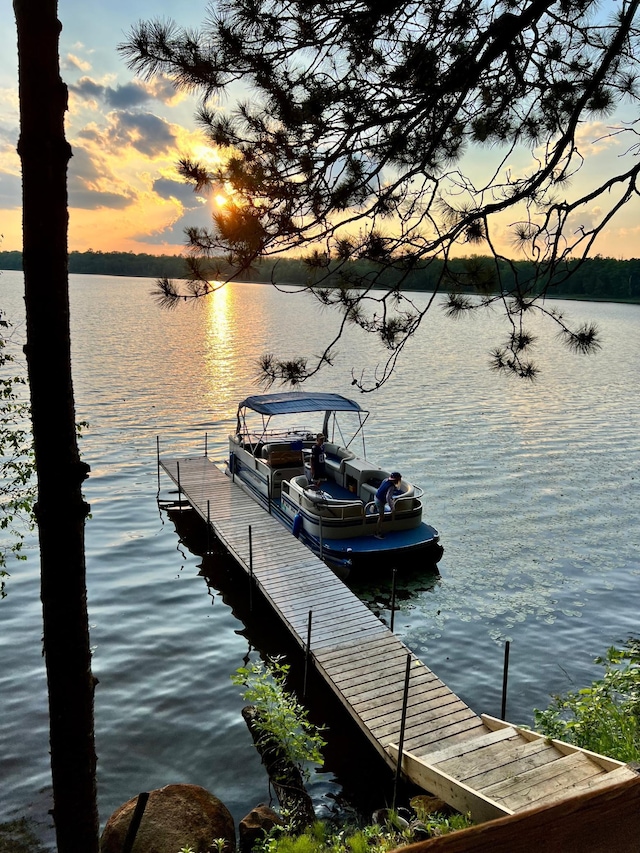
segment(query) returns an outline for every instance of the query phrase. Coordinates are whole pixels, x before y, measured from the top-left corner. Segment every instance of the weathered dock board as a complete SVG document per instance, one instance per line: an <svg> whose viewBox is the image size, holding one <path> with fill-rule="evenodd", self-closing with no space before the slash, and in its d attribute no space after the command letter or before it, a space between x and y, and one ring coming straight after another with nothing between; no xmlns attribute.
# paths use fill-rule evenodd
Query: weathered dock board
<svg viewBox="0 0 640 853"><path fill-rule="evenodd" d="M299 646L305 649L311 624L309 649L316 668L377 751L393 768L397 765L408 660L409 682L401 768L411 780L480 822L572 796L582 791L614 784L636 775L627 765L538 735L489 716L478 716L420 660L338 579L332 571L236 485L206 456L158 461L196 512L206 521L239 565L252 575L257 586Z"/></svg>

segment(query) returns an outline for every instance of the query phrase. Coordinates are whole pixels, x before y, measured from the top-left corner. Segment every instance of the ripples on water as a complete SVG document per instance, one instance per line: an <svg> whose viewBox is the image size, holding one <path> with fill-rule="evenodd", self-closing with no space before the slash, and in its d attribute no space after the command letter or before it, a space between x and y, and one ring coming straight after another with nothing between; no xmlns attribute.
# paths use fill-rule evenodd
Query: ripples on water
<svg viewBox="0 0 640 853"><path fill-rule="evenodd" d="M393 381L362 401L372 412L368 434L368 455L424 486L428 519L440 529L445 549L440 578L414 576L400 585L394 631L477 712L499 714L504 640L512 641L507 716L515 722L531 722L533 707L546 707L549 694L583 685L599 674L592 658L638 631L640 508L638 481L640 406L638 399L640 306L566 302L560 306L575 320L598 320L605 345L598 357L566 355L549 326L539 325L541 380L533 385L498 377L487 370L487 353L503 336L497 314L452 323L436 310L408 350ZM165 454L203 452L205 431L210 455L222 459L238 400L255 390L256 356L268 351L291 356L320 352L337 320L302 297L287 296L260 285L233 285L215 294L205 307L162 313L149 296L149 280L71 276L74 379L78 419L90 422L81 449L93 472L85 488L93 512L86 531L89 605L94 657L100 812L103 821L119 804L143 790L179 781L200 783L222 797L238 821L255 803L269 800L268 784L240 713L243 702L228 677L246 658L281 642L267 615L255 616L246 629L237 614L246 611L232 596L241 581L222 563L219 589L209 589L199 572L202 560L181 546L173 524L157 509L156 435ZM32 540L27 564L17 567L8 583L9 598L0 604L0 776L3 787L0 821L32 810L40 814L50 789L47 740L46 687L42 661L37 552ZM329 734L329 769L313 779L313 794L324 810L337 799L355 797L358 785L348 774L350 743L339 722ZM372 344L353 333L341 346L336 367L313 387L350 393L350 371L378 358ZM1 303L15 322L22 314L20 275L5 272L0 280ZM388 624L389 586L353 585ZM312 712L318 719L332 705L319 691ZM386 773L376 762L367 778Z"/></svg>

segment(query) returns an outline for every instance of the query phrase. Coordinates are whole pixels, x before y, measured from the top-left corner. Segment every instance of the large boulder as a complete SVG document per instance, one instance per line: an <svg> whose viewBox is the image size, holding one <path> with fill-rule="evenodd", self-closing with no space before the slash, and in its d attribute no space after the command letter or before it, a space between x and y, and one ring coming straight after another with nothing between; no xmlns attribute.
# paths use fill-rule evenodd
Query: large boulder
<svg viewBox="0 0 640 853"><path fill-rule="evenodd" d="M173 784L150 792L131 853L177 853L182 847L189 846L197 853L206 853L218 849L213 840L223 838L226 842L223 853L235 853L235 828L233 819L228 809L219 799L200 786L185 784ZM108 820L101 837L100 847L101 853L121 853L134 812L138 798L135 797L117 809Z"/></svg>
<svg viewBox="0 0 640 853"><path fill-rule="evenodd" d="M239 845L240 853L250 853L257 841L262 841L275 825L285 825L279 815L272 809L264 804L259 804L244 818L239 822Z"/></svg>

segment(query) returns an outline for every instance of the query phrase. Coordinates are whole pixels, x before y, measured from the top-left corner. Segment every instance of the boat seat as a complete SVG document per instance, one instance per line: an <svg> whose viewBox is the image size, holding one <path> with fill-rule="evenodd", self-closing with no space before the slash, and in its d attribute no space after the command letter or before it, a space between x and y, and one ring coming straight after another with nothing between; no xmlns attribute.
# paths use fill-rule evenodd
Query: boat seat
<svg viewBox="0 0 640 853"><path fill-rule="evenodd" d="M302 468L303 464L303 455L301 447L293 447L299 442L291 443L277 443L265 444L262 450L262 456L266 461L268 466L272 468Z"/></svg>
<svg viewBox="0 0 640 853"><path fill-rule="evenodd" d="M293 485L303 490L308 488L310 484L309 478L305 475L297 475L299 476L292 477L290 481Z"/></svg>
<svg viewBox="0 0 640 853"><path fill-rule="evenodd" d="M324 446L325 450L325 465L336 472L343 472L345 461L354 458L355 454L351 451L336 444L325 442Z"/></svg>

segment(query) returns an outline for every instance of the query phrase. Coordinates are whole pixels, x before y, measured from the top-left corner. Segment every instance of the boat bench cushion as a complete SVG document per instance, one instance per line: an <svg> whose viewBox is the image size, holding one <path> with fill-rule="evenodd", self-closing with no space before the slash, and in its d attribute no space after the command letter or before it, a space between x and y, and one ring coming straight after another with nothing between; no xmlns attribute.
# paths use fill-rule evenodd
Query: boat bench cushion
<svg viewBox="0 0 640 853"><path fill-rule="evenodd" d="M377 487L374 486L367 483L363 483L361 487L361 499L366 503L374 500Z"/></svg>
<svg viewBox="0 0 640 853"><path fill-rule="evenodd" d="M325 443L325 464L334 471L339 471L343 470L344 461L355 457L354 453L333 443Z"/></svg>

